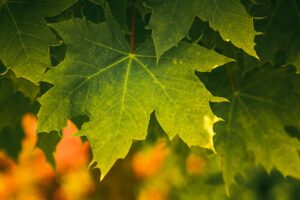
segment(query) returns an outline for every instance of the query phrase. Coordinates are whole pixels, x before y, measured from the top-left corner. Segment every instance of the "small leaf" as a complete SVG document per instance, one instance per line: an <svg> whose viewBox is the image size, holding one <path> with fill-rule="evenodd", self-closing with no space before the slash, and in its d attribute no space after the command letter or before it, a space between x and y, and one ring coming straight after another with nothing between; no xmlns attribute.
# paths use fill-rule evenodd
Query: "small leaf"
<svg viewBox="0 0 300 200"><path fill-rule="evenodd" d="M53 169L56 169L56 163L54 158L54 154L56 150L56 148L61 139L61 138L57 132L53 132L49 133L39 133L38 136L38 140L36 146L37 147L41 149L44 153L48 162L50 163Z"/></svg>

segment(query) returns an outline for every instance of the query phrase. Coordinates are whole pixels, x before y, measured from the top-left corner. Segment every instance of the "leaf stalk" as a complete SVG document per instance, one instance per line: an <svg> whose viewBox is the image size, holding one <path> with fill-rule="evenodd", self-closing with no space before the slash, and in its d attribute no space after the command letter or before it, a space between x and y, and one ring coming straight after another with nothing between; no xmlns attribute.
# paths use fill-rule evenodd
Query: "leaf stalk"
<svg viewBox="0 0 300 200"><path fill-rule="evenodd" d="M132 54L136 53L135 52L134 40L135 26L135 0L132 0L132 13L131 24L131 28L130 43L130 49Z"/></svg>

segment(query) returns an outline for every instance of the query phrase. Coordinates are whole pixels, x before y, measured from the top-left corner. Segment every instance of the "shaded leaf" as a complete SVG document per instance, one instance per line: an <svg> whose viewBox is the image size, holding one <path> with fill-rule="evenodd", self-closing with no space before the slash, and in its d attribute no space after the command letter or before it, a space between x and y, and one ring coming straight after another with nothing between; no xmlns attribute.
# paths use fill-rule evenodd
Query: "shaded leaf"
<svg viewBox="0 0 300 200"><path fill-rule="evenodd" d="M274 168L278 169L284 176L291 176L297 178L300 176L300 159L299 154L300 146L300 142L297 138L289 136L285 129L285 126L292 126L300 129L300 121L299 119L300 109L299 105L300 93L299 83L300 79L290 68L278 69L267 66L261 69L256 69L242 76L239 71L229 66L229 74L226 69L216 70L215 75L207 75L205 81L213 94L227 97L231 103L222 103L218 105L214 104L213 109L216 114L226 120L217 124L215 129L217 133L215 140L216 150L223 157L224 180L228 187L233 183L236 175L243 172L246 166L247 162L263 166L269 172ZM224 76L223 80L218 79L219 83L216 82L216 77Z"/></svg>
<svg viewBox="0 0 300 200"><path fill-rule="evenodd" d="M274 62L274 60L278 55L285 55L285 63L292 64L296 67L298 74L300 70L300 12L295 0L278 0L268 4L266 9L272 10L268 14L267 19L259 20L257 23L264 33L263 35L257 37L257 45L256 49L260 58L261 58L263 62L269 61L270 62Z"/></svg>
<svg viewBox="0 0 300 200"><path fill-rule="evenodd" d="M40 148L44 153L48 162L50 163L53 169L56 169L56 163L54 158L54 154L56 150L56 148L61 139L61 138L57 132L53 132L49 133L39 133L37 142L36 147Z"/></svg>
<svg viewBox="0 0 300 200"><path fill-rule="evenodd" d="M32 105L29 99L25 97L22 93L17 91L12 81L7 77L0 76L0 149L4 150L5 152L13 158L16 159L21 148L21 142L24 135L21 126L21 119L24 114L28 112L32 112L34 110Z"/></svg>

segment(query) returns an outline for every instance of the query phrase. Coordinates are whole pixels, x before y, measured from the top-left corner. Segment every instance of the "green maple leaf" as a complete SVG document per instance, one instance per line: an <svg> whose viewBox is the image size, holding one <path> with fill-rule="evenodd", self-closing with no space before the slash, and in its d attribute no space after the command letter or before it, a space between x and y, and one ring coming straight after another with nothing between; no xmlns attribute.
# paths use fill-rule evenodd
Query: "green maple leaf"
<svg viewBox="0 0 300 200"><path fill-rule="evenodd" d="M1 129L0 130L0 150L3 151L8 155L16 161L21 150L22 144L22 139L24 138L24 134L20 125L19 125L14 128L8 127Z"/></svg>
<svg viewBox="0 0 300 200"><path fill-rule="evenodd" d="M146 21L146 16L152 12L151 8L150 8L146 5L145 0L137 0L135 3L135 5L140 14L141 14L143 21Z"/></svg>
<svg viewBox="0 0 300 200"><path fill-rule="evenodd" d="M37 142L36 147L41 149L44 153L48 162L50 163L53 169L56 169L56 165L54 155L57 146L61 140L61 136L56 132L53 132L49 134L47 133L39 133Z"/></svg>
<svg viewBox="0 0 300 200"><path fill-rule="evenodd" d="M127 23L128 10L127 9L131 7L132 3L132 1L124 0L92 0L93 3L100 5L105 9L105 8L108 4L110 8L115 21L119 24L124 31L129 32L128 28L126 23Z"/></svg>
<svg viewBox="0 0 300 200"><path fill-rule="evenodd" d="M23 114L29 111L30 101L26 97L30 98L31 93L25 94L24 95L23 91L35 90L38 88L31 83L21 78L16 78L13 74L9 73L3 76L0 76L0 129L3 129L5 127L14 127L19 123L21 118ZM24 82L23 83L22 87L19 86L20 82Z"/></svg>
<svg viewBox="0 0 300 200"><path fill-rule="evenodd" d="M125 156L128 152L133 140L142 140L146 137L150 114L154 111L159 122L171 139L177 134L190 146L194 145L212 149L212 124L218 120L210 110L209 101L219 101L223 99L212 96L194 74L194 70L207 71L232 60L195 44L181 43L178 48L174 48L165 55L157 65L153 43L149 41L137 49L135 53L130 53L129 45L119 27L110 19L98 25L77 19L52 25L62 36L68 48L65 60L58 66L47 73L44 80L55 86L40 98L41 108L38 115L39 119L38 132L49 132L53 130L59 130L66 125L67 119L81 115L88 115L90 121L83 125L79 135L86 135L90 142L94 157L92 163L96 161L98 166L102 171L102 179L116 160Z"/></svg>
<svg viewBox="0 0 300 200"><path fill-rule="evenodd" d="M292 64L296 67L298 73L300 73L300 20L299 9L296 4L294 0L287 0L283 1L278 1L273 5L269 5L269 7L274 7L272 11L269 14L268 19L265 23L261 22L262 27L259 29L265 34L258 36L256 49L259 56L263 62L269 61L273 62L274 58L279 55L285 55L286 59L285 63Z"/></svg>
<svg viewBox="0 0 300 200"><path fill-rule="evenodd" d="M152 37L154 41L156 52L158 59L166 51L177 44L183 38L188 35L188 32L193 22L195 16L197 16L204 21L208 21L211 27L215 30L219 31L222 38L226 41L231 41L236 46L243 49L247 53L257 58L254 48L255 43L254 42L255 32L252 18L247 13L242 4L237 0L224 0L220 1L216 0L212 1L202 0L153 0L148 3L153 9L152 15L148 27L152 29Z"/></svg>
<svg viewBox="0 0 300 200"><path fill-rule="evenodd" d="M4 76L0 76L0 149L5 151L9 155L13 158L16 159L21 148L21 142L24 136L21 126L21 119L24 114L28 112L34 112L34 107L31 103L29 99L24 96L19 90L20 89L17 83L18 83L17 78L11 79L9 78L13 75L8 76L6 75ZM25 86L30 84L25 84L21 89L25 89ZM23 80L19 80L24 83Z"/></svg>
<svg viewBox="0 0 300 200"><path fill-rule="evenodd" d="M269 67L255 70L243 76L236 70L230 73L230 77L225 78L226 70L221 70L213 76L208 75L207 84L211 83L213 94L227 97L231 103L222 103L212 107L218 116L222 117L225 121L218 124L215 129L216 133L215 144L217 152L223 156L224 179L228 190L231 184L235 182L235 176L243 171L252 161L251 156L254 160L253 164L262 165L269 173L274 167L278 170L285 176L291 176L296 178L300 178L300 159L299 155L300 145L300 141L296 138L289 135L284 128L287 126L292 126L300 130L300 122L299 118L300 110L299 104L300 96L300 79L290 69L282 68L276 69ZM223 87L216 87L216 80L222 83ZM224 76L223 80L219 79Z"/></svg>
<svg viewBox="0 0 300 200"><path fill-rule="evenodd" d="M56 37L48 27L44 18L47 16L53 16L58 14L65 9L73 4L75 0L5 0L0 3L0 58L6 66L6 67L11 69L15 72L17 76L21 76L36 83L39 81L46 68L50 66L50 61L48 49L50 45L56 45L57 43Z"/></svg>
<svg viewBox="0 0 300 200"><path fill-rule="evenodd" d="M19 77L17 78L15 74L13 72L9 71L3 76L8 78L12 81L13 85L13 89L16 93L18 91L22 93L25 97L29 98L32 102L36 99L37 96L40 91L40 87L34 84L28 80L21 77Z"/></svg>

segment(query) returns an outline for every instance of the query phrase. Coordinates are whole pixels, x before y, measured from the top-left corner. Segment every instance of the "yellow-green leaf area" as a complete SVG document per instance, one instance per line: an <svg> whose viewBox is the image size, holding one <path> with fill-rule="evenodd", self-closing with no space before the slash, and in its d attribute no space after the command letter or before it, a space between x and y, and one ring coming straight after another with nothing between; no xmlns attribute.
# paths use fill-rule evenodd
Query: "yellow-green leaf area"
<svg viewBox="0 0 300 200"><path fill-rule="evenodd" d="M55 29L59 31L68 47L66 58L61 64L47 73L44 80L54 85L45 95L40 98L41 108L39 114L39 132L49 132L53 130L58 130L65 126L67 119L81 115L89 116L89 121L83 125L79 135L86 135L90 142L93 153L93 160L101 170L102 179L117 159L125 157L129 150L133 140L142 140L146 137L150 114L154 112L159 122L171 140L177 135L190 146L200 146L206 148L213 149L212 139L213 135L212 126L218 119L212 112L209 106L209 101L222 101L223 99L212 96L201 82L195 75L195 70L202 71L208 71L231 60L211 50L206 49L196 44L181 43L178 48L174 48L164 55L157 65L153 43L149 41L137 48L133 54L129 49L129 45L119 27L110 19L98 25L78 19L74 19L69 21L52 25Z"/></svg>
<svg viewBox="0 0 300 200"><path fill-rule="evenodd" d="M41 1L37 0L5 0L0 3L0 58L7 68L13 70L16 75L23 77L37 84L46 70L51 64L50 61L49 46L59 44L55 36L46 23L45 17L56 15L73 4L77 0L45 0Z"/></svg>

